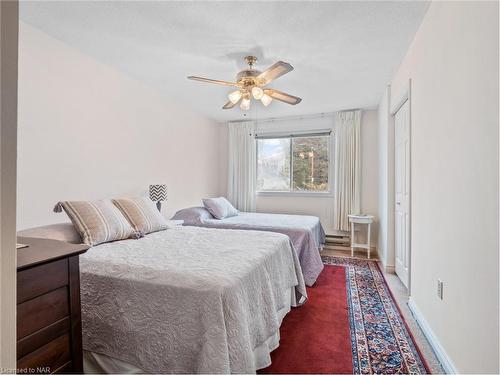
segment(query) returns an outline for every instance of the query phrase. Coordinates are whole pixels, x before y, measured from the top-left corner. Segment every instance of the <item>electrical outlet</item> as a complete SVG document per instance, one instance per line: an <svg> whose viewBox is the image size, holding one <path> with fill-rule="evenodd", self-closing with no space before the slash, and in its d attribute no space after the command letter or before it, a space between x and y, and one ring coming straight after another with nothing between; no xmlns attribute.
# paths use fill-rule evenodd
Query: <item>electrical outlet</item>
<svg viewBox="0 0 500 375"><path fill-rule="evenodd" d="M438 279L437 282L437 295L439 299L443 300L443 289L444 285L442 280Z"/></svg>

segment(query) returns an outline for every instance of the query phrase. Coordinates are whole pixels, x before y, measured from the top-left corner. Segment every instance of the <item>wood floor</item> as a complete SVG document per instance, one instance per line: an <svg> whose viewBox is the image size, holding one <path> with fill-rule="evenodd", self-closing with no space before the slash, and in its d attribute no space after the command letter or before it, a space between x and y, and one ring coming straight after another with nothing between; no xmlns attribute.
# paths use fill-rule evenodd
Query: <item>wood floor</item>
<svg viewBox="0 0 500 375"><path fill-rule="evenodd" d="M351 234L347 231L334 231L326 235L324 248L321 252L322 255L334 256L351 257L350 238ZM354 257L361 259L367 259L367 253L366 249L358 249L360 248L354 250ZM378 260L376 249L372 246L370 253L370 259Z"/></svg>
<svg viewBox="0 0 500 375"><path fill-rule="evenodd" d="M328 246L327 244L321 252L321 255L351 257L351 251L350 247L334 246ZM354 254L355 258L363 259L367 259L367 251L362 249L355 249ZM374 248L372 248L370 256L371 259L378 260L378 256Z"/></svg>

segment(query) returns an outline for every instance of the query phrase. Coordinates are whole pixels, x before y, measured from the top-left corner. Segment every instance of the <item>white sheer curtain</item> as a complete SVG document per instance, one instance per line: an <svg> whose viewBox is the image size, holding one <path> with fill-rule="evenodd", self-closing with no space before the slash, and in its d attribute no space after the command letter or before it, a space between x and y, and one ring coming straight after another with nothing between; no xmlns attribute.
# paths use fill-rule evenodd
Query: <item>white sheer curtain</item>
<svg viewBox="0 0 500 375"><path fill-rule="evenodd" d="M255 125L253 121L237 122L227 124L229 128L228 167L228 200L238 209L242 211L255 211L256 205L256 199L255 195L256 185L256 154L255 131Z"/></svg>
<svg viewBox="0 0 500 375"><path fill-rule="evenodd" d="M357 111L348 111L336 113L335 122L335 135L334 186L334 227L338 230L349 230L348 214L358 214L360 211L360 181L361 177L360 132L360 123L361 113L358 109Z"/></svg>

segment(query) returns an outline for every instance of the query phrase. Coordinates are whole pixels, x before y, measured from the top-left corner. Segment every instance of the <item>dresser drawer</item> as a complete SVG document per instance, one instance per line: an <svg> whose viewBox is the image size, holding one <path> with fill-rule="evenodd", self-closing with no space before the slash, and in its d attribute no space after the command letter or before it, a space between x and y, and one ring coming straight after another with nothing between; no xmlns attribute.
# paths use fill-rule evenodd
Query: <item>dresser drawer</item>
<svg viewBox="0 0 500 375"><path fill-rule="evenodd" d="M69 299L68 288L65 286L17 305L17 339L19 340L26 336L35 332L69 315Z"/></svg>
<svg viewBox="0 0 500 375"><path fill-rule="evenodd" d="M17 302L18 304L69 284L68 283L68 258L56 261L17 272L17 283L18 287L17 292Z"/></svg>
<svg viewBox="0 0 500 375"><path fill-rule="evenodd" d="M66 317L48 326L41 329L17 341L17 359L19 359L41 347L60 336L70 332L70 317Z"/></svg>
<svg viewBox="0 0 500 375"><path fill-rule="evenodd" d="M17 365L19 371L23 371L29 368L36 373L50 373L54 372L71 361L70 338L70 334L64 334L18 360ZM33 373L29 371L28 373Z"/></svg>

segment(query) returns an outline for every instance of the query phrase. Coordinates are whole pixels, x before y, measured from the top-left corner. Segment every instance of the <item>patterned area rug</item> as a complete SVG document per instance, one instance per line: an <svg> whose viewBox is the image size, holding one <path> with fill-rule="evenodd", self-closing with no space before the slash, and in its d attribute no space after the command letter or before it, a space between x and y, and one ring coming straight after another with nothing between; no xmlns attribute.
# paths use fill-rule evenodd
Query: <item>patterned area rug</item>
<svg viewBox="0 0 500 375"><path fill-rule="evenodd" d="M387 374L392 373L419 374L430 373L428 367L419 351L378 266L378 262L351 258L323 256L323 262L328 265L341 266L345 268L350 330L351 338L353 373L358 374L383 373Z"/></svg>

